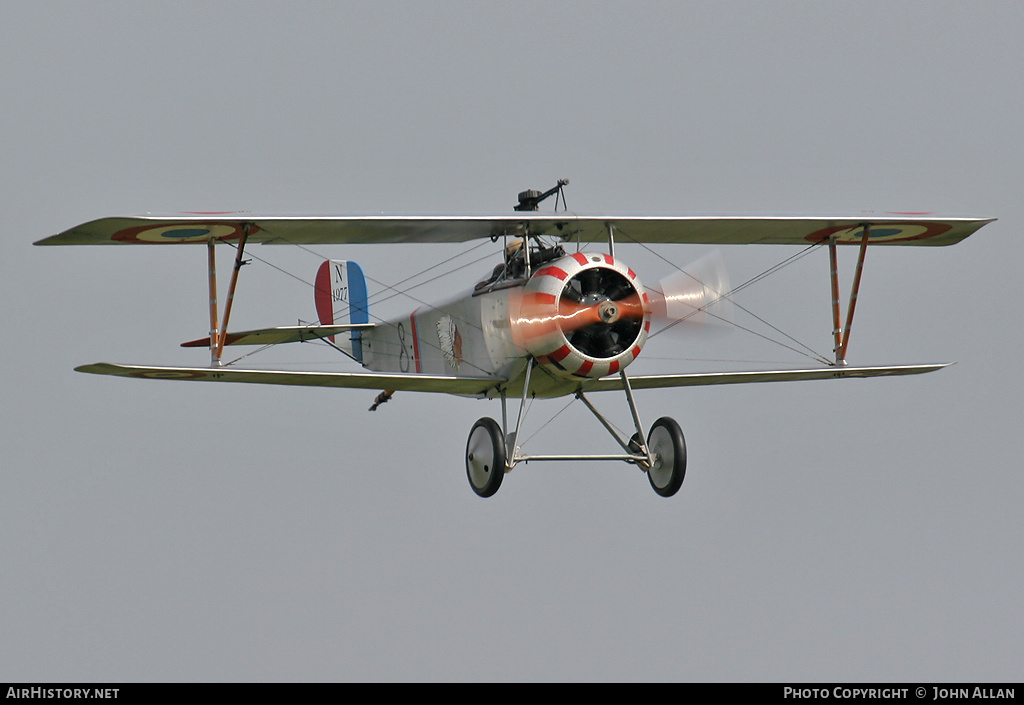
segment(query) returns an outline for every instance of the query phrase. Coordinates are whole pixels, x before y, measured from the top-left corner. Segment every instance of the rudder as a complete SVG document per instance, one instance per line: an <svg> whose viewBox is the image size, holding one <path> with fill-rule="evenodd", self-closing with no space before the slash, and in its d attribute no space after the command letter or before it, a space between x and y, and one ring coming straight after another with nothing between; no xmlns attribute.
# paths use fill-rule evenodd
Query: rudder
<svg viewBox="0 0 1024 705"><path fill-rule="evenodd" d="M320 265L315 280L315 303L320 325L333 325L344 322L337 319L348 316L348 324L369 324L367 290L363 271L356 262L340 260L327 260ZM333 335L330 340L350 354L361 363L362 359L361 331L354 330L348 341L338 342Z"/></svg>

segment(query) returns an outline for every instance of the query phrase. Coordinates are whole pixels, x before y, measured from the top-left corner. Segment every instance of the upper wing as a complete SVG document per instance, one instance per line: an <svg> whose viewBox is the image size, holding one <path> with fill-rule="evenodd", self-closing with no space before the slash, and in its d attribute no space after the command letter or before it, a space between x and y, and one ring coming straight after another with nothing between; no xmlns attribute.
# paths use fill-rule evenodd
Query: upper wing
<svg viewBox="0 0 1024 705"><path fill-rule="evenodd" d="M98 363L76 367L76 371L95 374L142 378L196 381L209 381L354 388L367 389L445 393L460 395L479 395L508 380L503 379L414 374L416 375L251 370L207 367L203 368L144 366Z"/></svg>
<svg viewBox="0 0 1024 705"><path fill-rule="evenodd" d="M869 377L920 374L940 370L951 363L940 364L869 367L833 367L799 370L760 371L633 376L629 377L630 387L635 389L770 382ZM582 383L582 388L584 392L622 390L622 379L616 375Z"/></svg>
<svg viewBox="0 0 1024 705"><path fill-rule="evenodd" d="M583 242L605 242L611 224L618 240L655 243L756 244L807 245L836 237L839 242L860 242L863 224L871 224L869 240L873 244L926 245L949 245L961 241L994 218L948 218L917 214L871 214L820 217L802 216L651 216L548 214L527 213L473 216L261 216L243 213L160 216L112 217L91 221L39 241L35 245L153 244L205 243L211 239L236 240L247 229L249 242L292 244L362 244L408 242L432 243L465 241L527 232Z"/></svg>

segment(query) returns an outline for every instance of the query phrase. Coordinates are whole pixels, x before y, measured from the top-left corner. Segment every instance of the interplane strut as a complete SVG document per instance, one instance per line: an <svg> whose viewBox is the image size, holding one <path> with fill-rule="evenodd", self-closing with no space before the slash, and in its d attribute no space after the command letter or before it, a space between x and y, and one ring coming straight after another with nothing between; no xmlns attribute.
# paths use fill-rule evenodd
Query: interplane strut
<svg viewBox="0 0 1024 705"><path fill-rule="evenodd" d="M860 287L864 263L870 235L870 223L864 223L859 248L858 257L845 320L845 325L841 330L837 245L837 235L830 237L828 242L830 261L831 298L835 360L836 365L843 366L847 364L846 359L853 319Z"/></svg>

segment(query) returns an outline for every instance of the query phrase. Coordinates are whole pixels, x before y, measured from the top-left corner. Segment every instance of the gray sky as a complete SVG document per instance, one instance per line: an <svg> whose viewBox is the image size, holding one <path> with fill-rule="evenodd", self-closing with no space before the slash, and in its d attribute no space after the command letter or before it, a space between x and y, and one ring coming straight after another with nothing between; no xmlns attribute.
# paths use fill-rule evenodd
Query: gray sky
<svg viewBox="0 0 1024 705"><path fill-rule="evenodd" d="M84 3L9 0L0 5L0 185L5 207L0 266L5 337L0 490L0 681L355 680L1018 680L1022 650L1021 376L1012 363L1024 343L1019 311L1024 95L1024 7L1019 2L443 3L252 2ZM177 344L207 334L204 248L33 248L31 242L94 217L147 212L247 210L278 213L505 212L523 188L548 188L565 176L569 209L582 212L695 213L922 211L1000 218L955 248L877 248L870 253L849 354L852 364L957 361L951 369L913 378L656 391L638 394L646 422L671 414L687 433L688 479L675 499L660 499L634 467L592 463L519 466L490 500L476 498L466 482L462 453L474 420L501 414L496 403L403 393L371 416L372 392L148 382L74 374L73 366L98 361L203 365L208 355ZM751 290L739 302L821 352L831 350L827 257L819 251ZM636 370L749 369L756 363L803 367L807 359L740 333L708 340L666 335L650 341ZM311 281L320 255L357 259L375 281L394 282L467 247L396 246L301 250L265 247L253 253ZM246 268L233 319L239 327L285 325L315 317L310 288L266 265ZM605 443L602 431L576 402L537 436L538 452L568 437ZM785 247L723 250L735 284L794 254ZM488 259L414 293L431 301L469 285L493 264ZM259 362L327 368L338 361L320 346L303 346ZM650 252L618 252L651 282L672 270ZM701 248L666 247L658 253L683 266L706 252ZM565 404L554 400L531 408L534 431ZM392 298L373 313L397 316L418 304ZM598 401L625 424L629 418L617 394ZM840 261L846 291L853 266L852 249Z"/></svg>

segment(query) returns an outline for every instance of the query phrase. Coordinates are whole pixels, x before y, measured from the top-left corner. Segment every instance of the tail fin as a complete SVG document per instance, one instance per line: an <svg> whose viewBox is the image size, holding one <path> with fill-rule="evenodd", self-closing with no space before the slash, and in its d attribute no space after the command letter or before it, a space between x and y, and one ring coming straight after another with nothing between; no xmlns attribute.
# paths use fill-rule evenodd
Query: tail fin
<svg viewBox="0 0 1024 705"><path fill-rule="evenodd" d="M322 263L317 273L315 281L315 300L316 308L321 325L332 325L343 323L364 324L369 322L367 289L363 272L358 264L352 261L330 260ZM335 341L334 336L329 337L331 341L351 354L357 361L362 362L361 330L353 330L349 341ZM348 321L338 320L347 316Z"/></svg>

